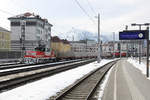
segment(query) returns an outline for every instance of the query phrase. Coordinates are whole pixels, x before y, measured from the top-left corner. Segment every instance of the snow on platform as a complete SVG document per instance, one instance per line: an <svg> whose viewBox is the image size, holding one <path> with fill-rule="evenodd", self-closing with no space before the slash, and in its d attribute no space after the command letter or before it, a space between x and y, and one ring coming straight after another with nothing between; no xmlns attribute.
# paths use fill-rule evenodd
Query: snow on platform
<svg viewBox="0 0 150 100"><path fill-rule="evenodd" d="M66 87L72 84L78 79L79 79L85 75L86 74L95 69L100 67L109 62L113 60L102 60L99 64L96 62L91 63L74 69L57 74L47 78L42 79L38 81L31 83L25 85L11 90L6 92L1 93L0 96L0 100L45 100L54 95L56 95L56 93L60 91Z"/></svg>
<svg viewBox="0 0 150 100"><path fill-rule="evenodd" d="M146 75L146 66L142 61L140 65L139 62L139 61L132 58L129 58L127 61L133 65L134 67L139 69L140 71L141 69L142 74ZM150 70L149 71L150 73Z"/></svg>

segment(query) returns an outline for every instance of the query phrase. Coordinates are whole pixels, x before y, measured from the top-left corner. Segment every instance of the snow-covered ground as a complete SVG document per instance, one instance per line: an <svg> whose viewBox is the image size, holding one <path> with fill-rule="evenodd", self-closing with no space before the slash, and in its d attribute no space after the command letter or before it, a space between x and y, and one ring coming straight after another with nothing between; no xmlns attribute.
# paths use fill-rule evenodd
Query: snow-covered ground
<svg viewBox="0 0 150 100"><path fill-rule="evenodd" d="M49 65L59 64L67 62L72 62L70 61L65 61L61 62L58 62L50 63L39 65L34 65L30 66L20 67L8 69L4 69L0 70L0 72L3 72L16 70L30 68L37 67ZM7 66L3 66L7 68L8 67L13 65L9 65ZM27 64L20 64L17 66L25 65ZM77 60L71 60L74 61L79 61ZM3 67L2 65L1 67ZM79 58L79 60L80 60L80 59ZM14 64L14 66L15 66L15 65Z"/></svg>
<svg viewBox="0 0 150 100"><path fill-rule="evenodd" d="M57 74L47 78L45 78L41 80L31 83L25 85L14 89L6 92L1 93L0 96L0 100L45 100L49 98L51 96L56 95L56 93L60 91L66 87L72 84L78 79L79 79L86 74L95 69L100 67L109 62L113 60L102 60L99 64L96 62L91 63L74 69L64 72Z"/></svg>
<svg viewBox="0 0 150 100"><path fill-rule="evenodd" d="M130 57L127 61L132 64L132 65L140 70L141 70L142 74L146 75L146 64L142 62L141 63L140 65L139 62L139 61L131 58ZM149 71L150 73L150 70Z"/></svg>
<svg viewBox="0 0 150 100"><path fill-rule="evenodd" d="M104 94L104 90L108 81L110 75L113 68L113 66L108 72L104 78L104 80L102 84L100 86L100 90L98 96L98 100L102 100L103 94Z"/></svg>

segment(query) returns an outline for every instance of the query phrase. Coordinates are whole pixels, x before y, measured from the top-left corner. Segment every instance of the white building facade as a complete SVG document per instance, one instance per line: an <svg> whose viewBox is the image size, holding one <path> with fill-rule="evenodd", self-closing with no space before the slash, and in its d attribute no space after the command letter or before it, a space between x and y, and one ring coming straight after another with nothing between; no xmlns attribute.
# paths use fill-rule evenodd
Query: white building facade
<svg viewBox="0 0 150 100"><path fill-rule="evenodd" d="M74 51L75 57L82 57L80 56L85 57L97 57L98 49L97 43L94 41L90 41L86 40L88 41L70 41L71 46L73 53Z"/></svg>
<svg viewBox="0 0 150 100"><path fill-rule="evenodd" d="M25 49L28 50L34 50L39 44L44 45L45 45L45 46L47 50L50 49L50 45L51 29L52 25L49 23L47 19L42 19L39 15L35 15L30 13L27 13L19 15L13 17L7 18L10 20L11 26L11 49L15 51L20 51L21 49L21 45L20 41L21 37L21 22L24 21L25 23Z"/></svg>

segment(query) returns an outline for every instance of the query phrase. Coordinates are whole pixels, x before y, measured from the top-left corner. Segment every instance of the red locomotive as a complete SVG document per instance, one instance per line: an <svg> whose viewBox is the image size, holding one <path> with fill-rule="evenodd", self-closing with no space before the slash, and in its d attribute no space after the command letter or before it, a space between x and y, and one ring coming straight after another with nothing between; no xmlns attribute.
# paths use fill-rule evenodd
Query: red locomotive
<svg viewBox="0 0 150 100"><path fill-rule="evenodd" d="M116 53L113 53L111 54L116 56L114 57L120 57L120 52L114 52ZM126 53L121 53L122 58L123 57L126 57Z"/></svg>
<svg viewBox="0 0 150 100"><path fill-rule="evenodd" d="M30 63L28 64L33 63L39 63L46 62L51 60L55 60L56 58L55 53L54 55L54 51L49 52L51 51L45 51L45 48L41 47L37 47L36 49L35 47L35 51L26 51L26 55L24 57L24 63Z"/></svg>

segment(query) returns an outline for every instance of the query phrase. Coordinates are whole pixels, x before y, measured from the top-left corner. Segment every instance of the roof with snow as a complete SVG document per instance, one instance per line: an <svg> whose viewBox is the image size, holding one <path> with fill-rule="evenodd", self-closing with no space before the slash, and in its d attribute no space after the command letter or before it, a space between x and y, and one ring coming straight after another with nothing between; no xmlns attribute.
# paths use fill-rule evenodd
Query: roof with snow
<svg viewBox="0 0 150 100"><path fill-rule="evenodd" d="M0 27L0 32L11 32L6 29L2 27Z"/></svg>
<svg viewBox="0 0 150 100"><path fill-rule="evenodd" d="M29 19L38 19L47 23L51 25L52 26L52 24L50 24L46 18L42 18L38 15L37 15L33 13L27 12L25 13L13 16L8 18L9 20L14 19L22 19L20 18Z"/></svg>

